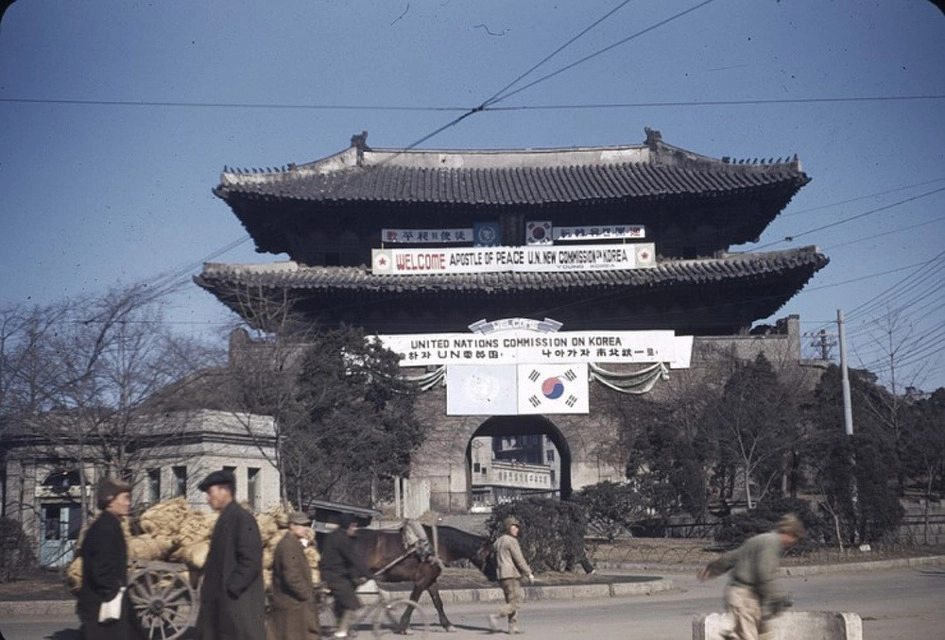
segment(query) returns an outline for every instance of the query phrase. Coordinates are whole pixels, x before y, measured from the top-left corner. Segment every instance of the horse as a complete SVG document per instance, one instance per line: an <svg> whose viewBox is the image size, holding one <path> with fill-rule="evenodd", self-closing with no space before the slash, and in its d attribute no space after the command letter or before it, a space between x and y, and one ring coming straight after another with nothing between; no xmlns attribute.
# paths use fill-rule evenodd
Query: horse
<svg viewBox="0 0 945 640"><path fill-rule="evenodd" d="M390 582L413 582L410 600L416 603L425 590L429 593L437 612L440 625L448 632L455 632L455 628L446 615L436 582L442 571L442 565L467 560L488 576L491 553L491 544L487 538L469 533L450 526L436 526L435 533L432 527L423 525L428 539L442 564L429 561L422 561L412 553L390 566L377 576L380 580ZM365 561L370 570L375 572L380 571L405 554L402 535L399 530L358 529L354 538L354 552ZM400 621L399 633L407 633L412 609L408 607Z"/></svg>

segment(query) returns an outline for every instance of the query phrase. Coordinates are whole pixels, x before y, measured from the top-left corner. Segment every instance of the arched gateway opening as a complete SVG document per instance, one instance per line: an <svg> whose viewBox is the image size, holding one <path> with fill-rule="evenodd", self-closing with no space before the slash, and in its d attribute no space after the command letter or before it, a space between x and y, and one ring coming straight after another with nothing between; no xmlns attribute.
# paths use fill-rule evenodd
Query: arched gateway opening
<svg viewBox="0 0 945 640"><path fill-rule="evenodd" d="M572 494L571 462L572 458L570 448L564 436L554 423L540 415L500 416L488 418L473 433L466 447L467 486L470 496L469 504L476 506L488 506L517 497L532 495L559 496L565 500Z"/></svg>

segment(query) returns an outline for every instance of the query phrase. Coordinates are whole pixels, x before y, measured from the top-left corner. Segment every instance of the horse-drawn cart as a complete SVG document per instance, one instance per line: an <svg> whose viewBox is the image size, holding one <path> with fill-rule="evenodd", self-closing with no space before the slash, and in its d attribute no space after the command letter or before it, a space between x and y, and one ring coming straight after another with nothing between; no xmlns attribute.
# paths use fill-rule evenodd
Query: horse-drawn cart
<svg viewBox="0 0 945 640"><path fill-rule="evenodd" d="M195 623L198 608L197 585L200 575L192 572L185 564L152 560L143 561L135 559L130 566L128 591L132 605L146 633L147 640L173 640L180 637Z"/></svg>

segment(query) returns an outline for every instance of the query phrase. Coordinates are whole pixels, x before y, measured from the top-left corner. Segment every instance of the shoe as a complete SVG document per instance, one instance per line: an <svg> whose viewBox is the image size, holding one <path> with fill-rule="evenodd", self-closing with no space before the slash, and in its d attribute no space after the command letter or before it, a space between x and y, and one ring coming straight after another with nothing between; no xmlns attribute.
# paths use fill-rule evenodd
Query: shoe
<svg viewBox="0 0 945 640"><path fill-rule="evenodd" d="M337 631L332 634L332 638L348 638L349 634L345 631Z"/></svg>
<svg viewBox="0 0 945 640"><path fill-rule="evenodd" d="M511 624L509 627L508 634L511 635L523 634L525 632L515 624Z"/></svg>
<svg viewBox="0 0 945 640"><path fill-rule="evenodd" d="M491 614L488 616L489 622L489 626L490 632L495 633L499 631L500 620L500 616L496 614Z"/></svg>

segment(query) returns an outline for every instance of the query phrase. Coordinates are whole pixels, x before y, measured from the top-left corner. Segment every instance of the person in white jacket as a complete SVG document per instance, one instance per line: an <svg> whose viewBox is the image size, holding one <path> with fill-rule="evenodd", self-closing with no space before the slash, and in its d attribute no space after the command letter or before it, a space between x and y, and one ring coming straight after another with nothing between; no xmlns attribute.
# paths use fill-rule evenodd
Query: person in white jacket
<svg viewBox="0 0 945 640"><path fill-rule="evenodd" d="M534 576L522 553L518 539L521 527L517 518L510 516L503 521L504 534L499 537L493 545L497 567L497 574L506 604L496 613L489 616L490 630L494 632L498 631L501 618L508 617L508 634L522 633L517 624L517 613L524 598L520 580L524 576L533 584Z"/></svg>

